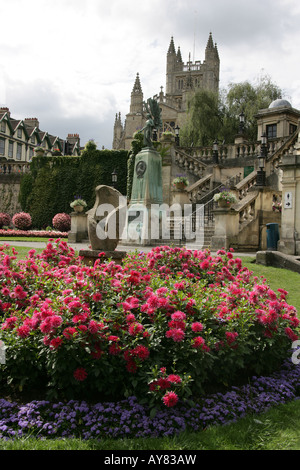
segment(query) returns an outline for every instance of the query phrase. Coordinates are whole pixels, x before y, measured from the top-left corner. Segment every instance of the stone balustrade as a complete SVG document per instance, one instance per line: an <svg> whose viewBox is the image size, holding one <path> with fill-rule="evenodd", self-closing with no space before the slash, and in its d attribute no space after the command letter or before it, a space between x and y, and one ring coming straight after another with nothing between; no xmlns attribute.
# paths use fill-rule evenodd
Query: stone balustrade
<svg viewBox="0 0 300 470"><path fill-rule="evenodd" d="M10 162L6 161L4 162L0 162L0 175L11 175L9 174L20 175L26 173L28 173L30 169L30 163L28 162L20 162L14 161Z"/></svg>
<svg viewBox="0 0 300 470"><path fill-rule="evenodd" d="M259 192L257 191L252 191L246 195L241 201L233 205L232 209L238 214L239 222L238 226L240 231L247 225L254 220L255 216L255 208L256 200L258 196Z"/></svg>
<svg viewBox="0 0 300 470"><path fill-rule="evenodd" d="M200 179L203 177L207 168L207 165L202 162L198 160L193 156L188 154L181 150L177 149L175 149L175 162L179 167L185 169L183 170L188 171L199 178Z"/></svg>
<svg viewBox="0 0 300 470"><path fill-rule="evenodd" d="M238 200L242 200L248 193L250 189L254 186L255 186L257 178L257 172L255 169L254 171L250 173L247 177L243 178L240 182L235 185L233 193L234 192L235 192Z"/></svg>
<svg viewBox="0 0 300 470"><path fill-rule="evenodd" d="M192 185L190 186L186 189L189 199L192 203L195 203L199 201L205 195L211 190L212 186L212 180L213 174L210 174L202 178Z"/></svg>

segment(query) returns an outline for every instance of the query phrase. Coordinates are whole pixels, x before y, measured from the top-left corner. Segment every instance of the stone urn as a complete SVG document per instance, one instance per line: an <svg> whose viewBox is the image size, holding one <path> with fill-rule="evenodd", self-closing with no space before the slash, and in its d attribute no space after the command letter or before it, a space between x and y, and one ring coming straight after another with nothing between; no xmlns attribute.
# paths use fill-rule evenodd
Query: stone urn
<svg viewBox="0 0 300 470"><path fill-rule="evenodd" d="M186 184L184 183L176 183L175 186L176 190L180 191L184 191L186 187Z"/></svg>
<svg viewBox="0 0 300 470"><path fill-rule="evenodd" d="M73 207L74 211L78 213L83 212L84 208L82 205L77 205Z"/></svg>
<svg viewBox="0 0 300 470"><path fill-rule="evenodd" d="M232 204L232 203L225 200L220 199L218 202L218 206L221 208L230 208Z"/></svg>

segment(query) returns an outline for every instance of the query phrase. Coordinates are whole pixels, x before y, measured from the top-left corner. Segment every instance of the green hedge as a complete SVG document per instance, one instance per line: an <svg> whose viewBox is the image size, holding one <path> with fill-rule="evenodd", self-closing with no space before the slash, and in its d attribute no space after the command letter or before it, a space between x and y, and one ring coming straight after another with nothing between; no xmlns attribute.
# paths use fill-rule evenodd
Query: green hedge
<svg viewBox="0 0 300 470"><path fill-rule="evenodd" d="M22 177L19 200L23 211L31 213L33 228L44 228L52 225L52 220L55 214L62 212L71 213L72 211L70 204L76 195L80 195L88 204L87 210L93 207L95 200L95 187L102 184L111 186L111 174L115 169L118 174L117 189L126 196L127 186L127 167L128 151L122 150L118 151L112 150L97 150L95 144L89 142L80 156L33 157L30 167L30 172Z"/></svg>

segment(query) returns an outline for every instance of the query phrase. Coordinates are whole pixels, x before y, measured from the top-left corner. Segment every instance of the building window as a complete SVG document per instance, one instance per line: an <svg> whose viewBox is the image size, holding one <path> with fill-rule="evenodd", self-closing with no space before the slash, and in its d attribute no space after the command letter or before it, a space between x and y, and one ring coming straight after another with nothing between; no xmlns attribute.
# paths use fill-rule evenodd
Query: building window
<svg viewBox="0 0 300 470"><path fill-rule="evenodd" d="M6 124L3 120L1 123L1 132L4 132L5 134L6 130Z"/></svg>
<svg viewBox="0 0 300 470"><path fill-rule="evenodd" d="M29 161L31 161L34 154L34 152L33 148L30 148L29 151Z"/></svg>
<svg viewBox="0 0 300 470"><path fill-rule="evenodd" d="M17 136L18 138L22 138L22 129L18 128L17 132Z"/></svg>
<svg viewBox="0 0 300 470"><path fill-rule="evenodd" d="M269 139L276 138L277 136L277 125L275 124L271 124L273 125L267 125L266 128L267 138Z"/></svg>
<svg viewBox="0 0 300 470"><path fill-rule="evenodd" d="M0 155L4 155L5 151L5 139L0 139Z"/></svg>
<svg viewBox="0 0 300 470"><path fill-rule="evenodd" d="M294 134L296 132L297 128L297 126L293 124L290 124L290 130L289 128L290 135Z"/></svg>
<svg viewBox="0 0 300 470"><path fill-rule="evenodd" d="M8 156L9 158L13 158L13 149L14 145L12 141L9 141Z"/></svg>
<svg viewBox="0 0 300 470"><path fill-rule="evenodd" d="M37 143L35 141L35 136L32 136L31 139L31 143L33 144Z"/></svg>
<svg viewBox="0 0 300 470"><path fill-rule="evenodd" d="M21 160L22 154L22 146L21 144L17 144L17 151L16 158L17 160Z"/></svg>

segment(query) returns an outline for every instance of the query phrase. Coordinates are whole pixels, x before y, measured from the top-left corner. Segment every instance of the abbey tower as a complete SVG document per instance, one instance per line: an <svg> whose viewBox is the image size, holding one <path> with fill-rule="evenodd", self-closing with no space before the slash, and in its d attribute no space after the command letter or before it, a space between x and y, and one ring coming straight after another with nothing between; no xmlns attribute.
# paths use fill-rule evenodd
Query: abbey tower
<svg viewBox="0 0 300 470"><path fill-rule="evenodd" d="M166 81L165 94L162 86L159 94L153 96L159 102L162 113L163 131L170 131L174 132L175 126L181 127L183 121L186 114L187 99L189 95L200 89L215 91L219 90L220 61L217 46L213 41L212 35L210 32L205 51L205 58L203 62L199 60L194 62L190 59L185 63L183 62L180 47L176 50L173 37L171 39L167 53L166 66ZM137 74L131 95L130 109L123 126L120 113L116 115L114 127L113 149L124 149L129 150L134 133L142 128L146 119L146 115L143 103L144 99L139 74Z"/></svg>

